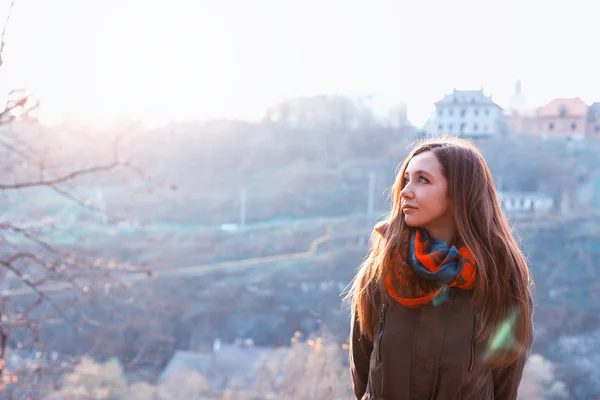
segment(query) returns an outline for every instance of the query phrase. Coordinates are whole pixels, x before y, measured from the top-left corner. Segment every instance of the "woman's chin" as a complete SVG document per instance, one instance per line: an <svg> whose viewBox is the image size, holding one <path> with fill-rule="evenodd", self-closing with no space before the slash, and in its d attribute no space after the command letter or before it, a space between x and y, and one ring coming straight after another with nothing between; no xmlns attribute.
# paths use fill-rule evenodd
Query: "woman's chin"
<svg viewBox="0 0 600 400"><path fill-rule="evenodd" d="M405 216L404 220L406 225L412 228L416 228L418 227L418 223L413 218L409 218L411 217L406 215Z"/></svg>

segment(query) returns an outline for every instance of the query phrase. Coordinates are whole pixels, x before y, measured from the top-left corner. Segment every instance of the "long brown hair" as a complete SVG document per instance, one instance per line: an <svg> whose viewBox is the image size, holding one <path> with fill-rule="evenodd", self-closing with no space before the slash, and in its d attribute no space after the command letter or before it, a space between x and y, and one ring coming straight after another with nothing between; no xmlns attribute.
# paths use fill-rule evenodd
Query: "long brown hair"
<svg viewBox="0 0 600 400"><path fill-rule="evenodd" d="M520 350L529 348L532 341L532 300L529 286L533 283L526 260L513 236L512 231L502 210L489 168L476 146L465 140L450 135L423 140L413 149L402 164L391 191L392 208L386 219L377 224L371 235L371 250L361 265L345 299L351 299L352 313L358 320L363 335L372 339L378 299L387 295L384 283L386 268L392 258L393 251L400 245L401 231L406 228L401 207L401 194L407 165L416 155L429 151L434 152L442 167L442 172L448 182L447 196L451 201L457 238L469 248L478 265L473 301L482 306L477 340L489 340L502 325L513 320L512 333L515 342L511 349L496 352L490 360L491 364L498 366L510 365L517 357Z"/></svg>

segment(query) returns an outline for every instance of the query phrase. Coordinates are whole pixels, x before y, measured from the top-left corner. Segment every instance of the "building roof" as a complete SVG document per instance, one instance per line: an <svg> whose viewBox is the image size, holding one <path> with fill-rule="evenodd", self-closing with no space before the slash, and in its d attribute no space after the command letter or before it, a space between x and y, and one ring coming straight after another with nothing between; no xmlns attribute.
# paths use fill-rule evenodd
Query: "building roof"
<svg viewBox="0 0 600 400"><path fill-rule="evenodd" d="M202 375L206 374L211 369L213 362L213 353L199 353L187 351L177 351L172 357L164 369L159 380L168 380L175 372L186 369L195 371Z"/></svg>
<svg viewBox="0 0 600 400"><path fill-rule="evenodd" d="M493 101L491 97L484 94L483 89L477 90L458 90L454 89L452 93L448 95L445 95L443 99L435 103L436 106L455 105L492 105L501 108L500 106Z"/></svg>
<svg viewBox="0 0 600 400"><path fill-rule="evenodd" d="M588 105L579 98L558 98L537 109L537 117L560 117L564 111L564 116L573 117L584 117L588 115Z"/></svg>
<svg viewBox="0 0 600 400"><path fill-rule="evenodd" d="M592 122L593 121L600 121L600 102L595 102L589 107L588 114L588 121Z"/></svg>

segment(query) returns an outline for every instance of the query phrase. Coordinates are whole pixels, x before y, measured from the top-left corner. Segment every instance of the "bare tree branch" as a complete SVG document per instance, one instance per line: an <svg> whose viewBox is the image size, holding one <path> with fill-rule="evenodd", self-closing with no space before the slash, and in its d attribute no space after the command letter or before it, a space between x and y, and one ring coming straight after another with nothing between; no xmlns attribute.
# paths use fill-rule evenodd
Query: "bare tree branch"
<svg viewBox="0 0 600 400"><path fill-rule="evenodd" d="M60 252L51 245L38 237L34 236L31 232L26 229L22 228L6 222L2 222L0 225L0 230L12 230L20 234L32 242L37 244L46 250L54 254L59 254Z"/></svg>
<svg viewBox="0 0 600 400"><path fill-rule="evenodd" d="M42 166L39 162L39 161L33 159L23 151L17 148L13 145L12 144L0 139L0 144L10 151L19 156L24 160L28 162L33 164L37 164L37 165L40 169Z"/></svg>
<svg viewBox="0 0 600 400"><path fill-rule="evenodd" d="M40 106L38 100L28 107L26 107L29 102L32 98L33 94L28 94L22 93L15 99L9 100L6 105L4 109L0 114L0 124L8 124L12 122L16 119L16 116L12 114L13 110L22 109L26 110L21 114L28 115ZM12 90L9 94L13 95L20 92L20 90Z"/></svg>
<svg viewBox="0 0 600 400"><path fill-rule="evenodd" d="M55 185L51 185L50 188L57 193L69 200L93 212L98 213L105 213L105 210L99 207L89 204L75 196L67 191L62 189Z"/></svg>
<svg viewBox="0 0 600 400"><path fill-rule="evenodd" d="M12 12L14 5L14 0L11 0L8 15L4 24L2 32L0 39L0 67L2 66L3 62L3 53L5 45L5 41L4 40L6 29L8 25L9 20L12 14Z"/></svg>
<svg viewBox="0 0 600 400"><path fill-rule="evenodd" d="M20 325L24 325L28 324L29 318L31 313L40 305L41 305L44 299L43 296L38 296L38 297L35 302L30 305L22 314L21 312L19 316L19 320L20 321L12 323L13 327L17 327ZM20 322L21 324L18 323Z"/></svg>
<svg viewBox="0 0 600 400"><path fill-rule="evenodd" d="M44 180L42 179L38 181L26 182L11 184L0 184L0 190L22 189L34 187L53 186L72 180L80 176L87 175L98 172L109 171L123 164L115 160L113 163L103 166L92 167L76 171L70 173L54 179Z"/></svg>
<svg viewBox="0 0 600 400"><path fill-rule="evenodd" d="M14 262L20 259L28 259L34 261L48 270L46 263L38 257L29 253L21 253L11 257L7 260L0 261L0 265L11 272L16 276L27 286L38 295L38 299L32 305L34 308L43 301L47 302L54 310L59 315L68 320L68 318L63 311L54 301L47 296L43 290L43 288L33 281L24 273L13 265ZM70 284L75 287L79 288L82 293L86 292L80 288L74 281L75 277L71 277ZM25 312L28 314L32 311L31 307ZM3 322L0 322L0 326L2 326ZM19 319L23 319L22 315ZM66 282L63 277L63 282Z"/></svg>
<svg viewBox="0 0 600 400"><path fill-rule="evenodd" d="M2 260L0 261L0 265L9 264L11 264L18 260L23 259L28 259L34 261L39 264L44 265L44 261L33 253L25 252L21 252L23 253L18 253L13 255L6 260Z"/></svg>

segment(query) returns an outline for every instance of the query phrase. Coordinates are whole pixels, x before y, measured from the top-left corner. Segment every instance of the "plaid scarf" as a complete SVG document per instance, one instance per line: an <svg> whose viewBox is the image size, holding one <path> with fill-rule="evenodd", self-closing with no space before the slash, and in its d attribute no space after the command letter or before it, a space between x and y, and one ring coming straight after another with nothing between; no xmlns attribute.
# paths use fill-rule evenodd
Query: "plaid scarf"
<svg viewBox="0 0 600 400"><path fill-rule="evenodd" d="M451 246L444 242L433 240L423 229L405 229L401 237L402 246L394 256L385 279L386 287L389 294L402 305L412 307L430 303L436 305L444 301L449 287L456 287L467 290L472 287L476 279L476 263L469 249L461 243Z"/></svg>

